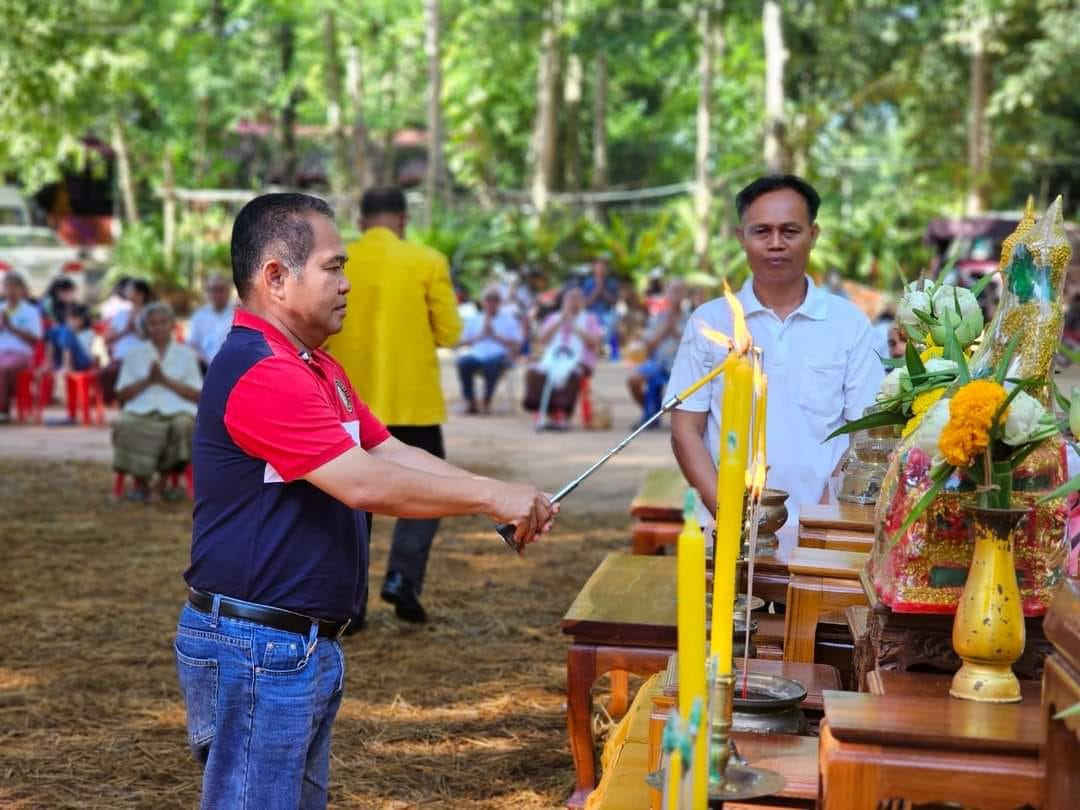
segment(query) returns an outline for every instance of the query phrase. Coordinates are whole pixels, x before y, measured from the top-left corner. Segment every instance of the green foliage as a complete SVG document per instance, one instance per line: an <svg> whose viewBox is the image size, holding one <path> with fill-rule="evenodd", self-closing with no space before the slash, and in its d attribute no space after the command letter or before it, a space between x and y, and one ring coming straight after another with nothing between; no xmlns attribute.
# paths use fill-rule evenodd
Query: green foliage
<svg viewBox="0 0 1080 810"><path fill-rule="evenodd" d="M127 276L144 279L154 288L160 292L186 288L187 280L183 274L167 267L162 246L162 236L160 228L151 223L141 222L126 227L113 247L113 266L104 280L109 286L122 276Z"/></svg>

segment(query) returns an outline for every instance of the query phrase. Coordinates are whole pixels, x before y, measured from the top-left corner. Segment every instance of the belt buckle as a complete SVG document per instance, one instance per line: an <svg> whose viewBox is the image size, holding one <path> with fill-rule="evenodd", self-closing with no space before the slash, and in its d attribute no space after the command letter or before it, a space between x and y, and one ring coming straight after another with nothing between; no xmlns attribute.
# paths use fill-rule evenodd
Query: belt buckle
<svg viewBox="0 0 1080 810"><path fill-rule="evenodd" d="M352 622L352 618L348 617L345 621L340 627L337 632L333 637L333 641L339 641L346 631L350 626Z"/></svg>

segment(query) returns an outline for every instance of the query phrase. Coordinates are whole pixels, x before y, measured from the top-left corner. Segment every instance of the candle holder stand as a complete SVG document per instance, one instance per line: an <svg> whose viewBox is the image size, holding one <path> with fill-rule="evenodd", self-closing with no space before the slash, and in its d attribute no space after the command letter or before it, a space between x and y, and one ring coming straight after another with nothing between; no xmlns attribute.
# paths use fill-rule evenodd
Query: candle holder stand
<svg viewBox="0 0 1080 810"><path fill-rule="evenodd" d="M739 801L774 794L782 790L786 783L784 777L777 772L748 765L735 749L731 731L735 678L731 673L716 676L714 681L713 702L714 711L710 712L710 763L709 796L710 806L722 805L724 801Z"/></svg>

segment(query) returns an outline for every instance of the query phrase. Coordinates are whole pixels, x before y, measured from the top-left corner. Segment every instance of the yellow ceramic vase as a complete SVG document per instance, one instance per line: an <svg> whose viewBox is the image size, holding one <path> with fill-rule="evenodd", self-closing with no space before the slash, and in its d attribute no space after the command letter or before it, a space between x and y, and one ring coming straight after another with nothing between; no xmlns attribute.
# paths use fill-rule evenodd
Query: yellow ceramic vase
<svg viewBox="0 0 1080 810"><path fill-rule="evenodd" d="M1029 512L1022 509L998 509L969 506L970 535L974 545L973 557L965 585L957 607L952 634L953 647L963 663L952 682L950 694L954 697L981 702L1000 703L1019 702L1021 698L1019 682L1012 670L1012 664L1022 655L1025 644L1025 625L1013 554L1013 538Z"/></svg>

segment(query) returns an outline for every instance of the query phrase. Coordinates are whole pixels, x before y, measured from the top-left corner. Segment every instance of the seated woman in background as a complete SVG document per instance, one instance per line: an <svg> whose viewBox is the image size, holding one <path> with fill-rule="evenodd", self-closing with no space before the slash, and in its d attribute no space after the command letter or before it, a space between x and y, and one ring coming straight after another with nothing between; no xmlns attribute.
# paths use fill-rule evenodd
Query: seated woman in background
<svg viewBox="0 0 1080 810"><path fill-rule="evenodd" d="M114 470L133 476L135 485L130 497L134 500L146 501L150 495L149 480L155 472L159 473L159 492L166 498L176 497L179 493L164 491L165 475L181 472L190 461L195 414L202 383L197 356L192 349L173 340L174 320L172 311L163 303L151 303L143 311L143 327L149 339L129 349L125 357L117 382L116 396L122 404L120 416L113 428Z"/></svg>
<svg viewBox="0 0 1080 810"><path fill-rule="evenodd" d="M118 377L123 361L131 349L142 342L145 336L141 331L143 308L154 299L152 290L148 283L141 279L130 279L124 293L129 303L127 307L119 308L108 322L108 328L104 338L110 354L110 363L101 370L100 379L106 404L112 404L115 399L115 390L118 384Z"/></svg>
<svg viewBox="0 0 1080 810"><path fill-rule="evenodd" d="M582 378L592 373L597 361L597 352L603 339L604 329L598 317L584 309L584 296L580 288L565 289L560 310L549 315L543 322L538 333L538 342L545 347L541 360L527 370L524 408L529 411L540 411L538 426L545 428L547 415L551 416L554 427L564 427L575 405Z"/></svg>

